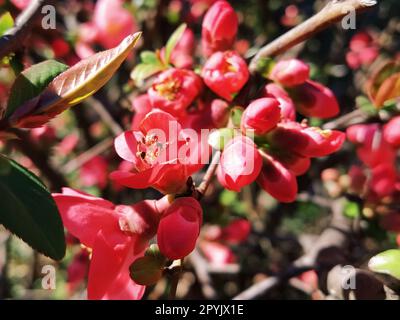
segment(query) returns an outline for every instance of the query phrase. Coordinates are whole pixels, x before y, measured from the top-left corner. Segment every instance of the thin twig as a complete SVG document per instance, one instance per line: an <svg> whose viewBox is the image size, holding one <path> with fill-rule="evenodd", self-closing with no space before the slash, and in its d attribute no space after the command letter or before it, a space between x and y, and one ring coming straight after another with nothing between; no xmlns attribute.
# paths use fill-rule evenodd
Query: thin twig
<svg viewBox="0 0 400 320"><path fill-rule="evenodd" d="M211 162L204 176L202 181L197 189L198 193L199 193L200 197L204 195L205 195L206 192L216 172L219 162L221 154L221 152L217 151L212 158Z"/></svg>
<svg viewBox="0 0 400 320"><path fill-rule="evenodd" d="M341 19L348 14L352 10L357 12L373 6L378 2L374 0L332 0L319 12L299 25L295 27L288 32L271 42L259 50L255 57L251 60L249 68L252 73L257 72L258 63L263 58L274 56L282 53L294 46L313 36L315 34Z"/></svg>
<svg viewBox="0 0 400 320"><path fill-rule="evenodd" d="M4 57L16 51L26 44L26 39L30 36L31 30L42 13L41 14L42 7L49 4L55 1L39 0L33 0L27 8L20 14L16 20L15 26L6 32L7 33L0 38L0 60Z"/></svg>
<svg viewBox="0 0 400 320"><path fill-rule="evenodd" d="M76 170L89 161L94 157L102 153L111 147L112 147L113 143L113 138L109 137L99 143L81 154L77 157L71 160L64 165L61 170L64 174L68 174Z"/></svg>
<svg viewBox="0 0 400 320"><path fill-rule="evenodd" d="M190 261L193 267L198 279L200 283L202 292L205 298L210 299L217 299L217 293L213 286L213 282L209 274L208 269L208 265L207 261L203 258L196 248L189 257L189 261Z"/></svg>
<svg viewBox="0 0 400 320"><path fill-rule="evenodd" d="M345 218L342 213L344 199L339 199L332 203L333 216L329 227L324 230L318 238L313 247L304 255L298 259L284 271L276 276L270 277L253 285L235 297L234 300L247 300L259 297L268 291L281 283L286 281L308 270L317 268L322 265L325 267L340 264L342 257L338 255L336 250L342 251L349 245L349 237L351 230L351 224L350 220ZM332 250L336 251L332 255Z"/></svg>

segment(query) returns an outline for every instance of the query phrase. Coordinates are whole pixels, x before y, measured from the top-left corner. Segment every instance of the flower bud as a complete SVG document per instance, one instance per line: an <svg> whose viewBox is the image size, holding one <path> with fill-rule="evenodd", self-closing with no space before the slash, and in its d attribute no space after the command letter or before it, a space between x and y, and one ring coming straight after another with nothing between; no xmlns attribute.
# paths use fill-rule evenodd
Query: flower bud
<svg viewBox="0 0 400 320"><path fill-rule="evenodd" d="M256 179L260 172L262 164L262 159L255 145L251 139L245 136L241 136L232 139L227 145L224 150L221 157L220 165L218 168L217 175L220 182L227 189L239 192L242 187L251 183Z"/></svg>
<svg viewBox="0 0 400 320"><path fill-rule="evenodd" d="M219 99L214 99L211 104L211 116L213 124L218 128L225 127L227 124L229 119L230 113L229 106L227 102L223 100Z"/></svg>
<svg viewBox="0 0 400 320"><path fill-rule="evenodd" d="M157 240L161 253L168 258L172 260L180 259L191 253L195 246L199 234L202 221L202 209L198 201L190 197L182 197L175 200L165 212L160 221L157 233Z"/></svg>
<svg viewBox="0 0 400 320"><path fill-rule="evenodd" d="M309 77L310 69L308 65L301 61L297 59L290 59L288 60L283 60L278 62L272 69L269 78L273 80L282 84L282 85L290 87L291 86L300 85L310 78Z"/></svg>
<svg viewBox="0 0 400 320"><path fill-rule="evenodd" d="M275 98L280 104L281 113L281 117L284 119L289 119L287 120L295 121L296 117L296 110L293 101L288 94L283 88L278 85L274 83L270 83L265 86L263 90L263 96L266 97Z"/></svg>
<svg viewBox="0 0 400 320"><path fill-rule="evenodd" d="M228 2L224 1L216 1L207 12L202 23L202 44L203 54L207 57L218 51L224 51L231 48L234 42L238 28L238 19L236 13Z"/></svg>
<svg viewBox="0 0 400 320"><path fill-rule="evenodd" d="M393 147L396 148L400 148L400 116L397 116L389 121L384 127L383 130L384 139Z"/></svg>
<svg viewBox="0 0 400 320"><path fill-rule="evenodd" d="M248 129L253 130L256 135L262 135L271 130L280 121L281 115L281 110L279 106L279 102L275 99L271 98L261 98L251 102L244 112L242 118L241 127L244 132Z"/></svg>
<svg viewBox="0 0 400 320"><path fill-rule="evenodd" d="M232 51L228 51L224 52L216 52L207 60L201 74L207 86L218 95L229 101L233 100L235 96L242 88L246 83L249 77L249 71L246 62L236 53Z"/></svg>
<svg viewBox="0 0 400 320"><path fill-rule="evenodd" d="M299 113L307 117L315 117L323 119L330 118L336 116L340 111L338 103L332 91L328 88L319 83L309 80L306 81L306 82L300 85L293 87L293 97L295 101L297 110Z"/></svg>

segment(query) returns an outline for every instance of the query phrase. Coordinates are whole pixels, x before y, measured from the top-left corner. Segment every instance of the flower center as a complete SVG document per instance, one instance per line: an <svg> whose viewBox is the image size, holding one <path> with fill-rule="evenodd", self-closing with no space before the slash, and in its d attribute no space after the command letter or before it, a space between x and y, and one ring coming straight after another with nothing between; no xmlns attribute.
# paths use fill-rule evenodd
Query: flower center
<svg viewBox="0 0 400 320"><path fill-rule="evenodd" d="M142 140L138 141L136 155L145 163L151 166L155 164L161 152L165 146L165 145L167 145L160 142L159 143L158 136L154 135L146 135L146 137L143 137Z"/></svg>
<svg viewBox="0 0 400 320"><path fill-rule="evenodd" d="M181 87L181 83L180 79L174 78L169 78L160 83L154 85L154 87L157 92L160 96L162 96L168 100L171 101L175 100L176 96L179 91Z"/></svg>

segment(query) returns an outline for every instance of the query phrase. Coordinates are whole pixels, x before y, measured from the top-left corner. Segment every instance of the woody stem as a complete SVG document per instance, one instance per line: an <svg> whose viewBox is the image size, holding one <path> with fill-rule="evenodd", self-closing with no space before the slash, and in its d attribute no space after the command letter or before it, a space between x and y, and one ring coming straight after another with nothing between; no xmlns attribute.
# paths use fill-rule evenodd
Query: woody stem
<svg viewBox="0 0 400 320"><path fill-rule="evenodd" d="M316 14L276 39L263 47L262 47L251 61L249 68L251 73L256 73L259 63L262 59L280 54L311 37L318 32L338 21L351 12L358 12L373 6L378 2L375 0L332 0L320 11Z"/></svg>

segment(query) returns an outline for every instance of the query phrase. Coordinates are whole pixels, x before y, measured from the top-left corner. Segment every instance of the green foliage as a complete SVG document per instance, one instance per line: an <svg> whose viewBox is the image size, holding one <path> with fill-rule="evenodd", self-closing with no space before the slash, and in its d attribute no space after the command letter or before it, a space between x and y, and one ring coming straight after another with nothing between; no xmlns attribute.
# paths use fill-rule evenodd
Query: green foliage
<svg viewBox="0 0 400 320"><path fill-rule="evenodd" d="M57 75L68 69L68 66L54 60L46 60L46 61L36 64L21 72L15 81L11 89L6 112L6 117L10 116L15 110L25 102L35 97L40 94Z"/></svg>
<svg viewBox="0 0 400 320"><path fill-rule="evenodd" d="M0 191L2 195L2 200L0 203L0 223L27 243L36 250L55 260L59 260L63 258L66 247L62 222L59 215L57 207L51 195L40 180L34 174L10 159L0 155Z"/></svg>
<svg viewBox="0 0 400 320"><path fill-rule="evenodd" d="M400 280L400 249L392 249L382 252L375 256L371 258L368 264L369 269L375 272L380 273L387 274L399 280Z"/></svg>

